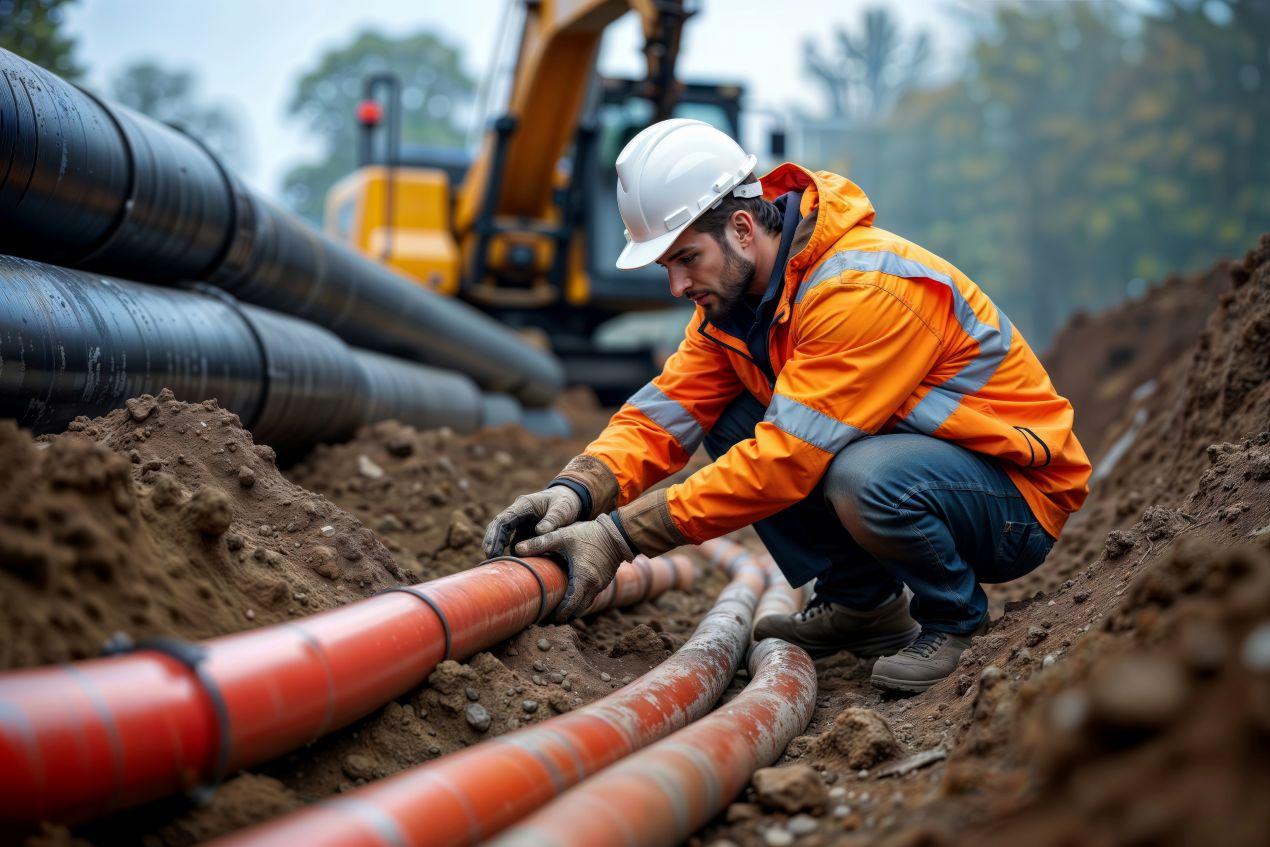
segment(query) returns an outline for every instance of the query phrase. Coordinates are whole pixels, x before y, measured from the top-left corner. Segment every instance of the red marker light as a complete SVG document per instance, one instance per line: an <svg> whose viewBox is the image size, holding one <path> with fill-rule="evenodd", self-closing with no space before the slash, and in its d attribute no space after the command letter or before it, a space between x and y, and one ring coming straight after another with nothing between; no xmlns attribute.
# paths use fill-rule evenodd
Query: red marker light
<svg viewBox="0 0 1270 847"><path fill-rule="evenodd" d="M383 110L379 103L373 100L363 100L358 105L356 111L357 120L362 124L366 126L375 126L379 124L383 116Z"/></svg>

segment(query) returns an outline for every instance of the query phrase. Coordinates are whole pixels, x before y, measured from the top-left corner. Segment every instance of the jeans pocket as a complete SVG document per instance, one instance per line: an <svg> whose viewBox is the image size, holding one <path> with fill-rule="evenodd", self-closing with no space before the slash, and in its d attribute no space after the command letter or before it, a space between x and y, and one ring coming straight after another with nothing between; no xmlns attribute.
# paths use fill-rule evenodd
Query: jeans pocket
<svg viewBox="0 0 1270 847"><path fill-rule="evenodd" d="M980 578L984 582L1007 582L1029 573L1042 563L1050 551L1054 542L1036 521L1020 522L1005 521L993 560L993 572L988 579Z"/></svg>

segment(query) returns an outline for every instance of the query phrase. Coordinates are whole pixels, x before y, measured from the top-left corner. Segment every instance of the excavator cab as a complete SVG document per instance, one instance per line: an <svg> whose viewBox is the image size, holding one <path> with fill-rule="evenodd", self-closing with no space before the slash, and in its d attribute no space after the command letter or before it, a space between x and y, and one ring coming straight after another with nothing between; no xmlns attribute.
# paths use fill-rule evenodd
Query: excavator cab
<svg viewBox="0 0 1270 847"><path fill-rule="evenodd" d="M595 156L582 157L590 164L591 172L582 176L588 190L580 222L587 233L586 246L590 304L615 309L647 309L656 304L672 305L676 300L670 295L665 272L655 265L634 271L617 271L614 262L626 243L614 189L617 181L615 162L621 150L636 134L654 121L654 104L638 95L643 82L627 79L603 78L597 104L591 119L597 128ZM741 88L735 85L683 83L673 117L700 119L739 140Z"/></svg>

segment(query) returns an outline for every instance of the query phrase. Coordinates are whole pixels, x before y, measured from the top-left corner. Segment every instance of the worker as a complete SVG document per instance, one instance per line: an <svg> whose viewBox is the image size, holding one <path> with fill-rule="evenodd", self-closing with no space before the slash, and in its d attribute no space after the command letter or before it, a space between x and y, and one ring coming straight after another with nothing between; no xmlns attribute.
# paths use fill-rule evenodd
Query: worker
<svg viewBox="0 0 1270 847"><path fill-rule="evenodd" d="M981 289L948 261L874 224L875 211L862 189L844 177L787 163L757 179L754 158L725 134L699 121L672 119L649 126L630 141L617 159L617 195L628 241L616 263L623 270L656 262L667 271L671 293L696 305L681 344L657 377L631 397L597 438L543 491L521 497L491 521L484 542L489 555L501 553L511 539L520 555L556 554L569 562L570 580L557 619L580 615L625 560L711 539L752 524L785 576L796 587L815 579L814 599L798 614L765 616L756 626L755 638L778 636L821 656L844 649L875 661L871 682L882 689L916 694L951 674L969 641L988 627L988 603L981 583L1006 583L1037 569L1088 491L1089 461L1072 430L1073 414L1022 335ZM684 466L701 445L713 461L676 485L647 490Z"/></svg>

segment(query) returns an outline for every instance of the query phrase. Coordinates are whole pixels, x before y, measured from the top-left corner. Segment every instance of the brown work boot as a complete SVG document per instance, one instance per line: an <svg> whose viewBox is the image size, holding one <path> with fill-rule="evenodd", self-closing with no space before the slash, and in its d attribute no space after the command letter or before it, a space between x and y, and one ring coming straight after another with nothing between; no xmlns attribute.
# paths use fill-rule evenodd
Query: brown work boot
<svg viewBox="0 0 1270 847"><path fill-rule="evenodd" d="M894 599L875 610L859 611L837 604L815 600L804 610L790 615L767 615L756 622L754 640L776 637L801 647L814 657L823 657L845 649L862 658L885 655L904 647L918 635L920 627L908 614L910 594L906 589Z"/></svg>
<svg viewBox="0 0 1270 847"><path fill-rule="evenodd" d="M873 668L871 680L874 687L889 691L913 694L922 692L951 674L956 668L960 657L975 636L987 631L988 619L987 615L975 632L965 635L957 635L926 629L911 643L895 654L878 659Z"/></svg>

